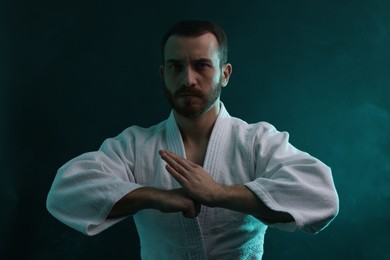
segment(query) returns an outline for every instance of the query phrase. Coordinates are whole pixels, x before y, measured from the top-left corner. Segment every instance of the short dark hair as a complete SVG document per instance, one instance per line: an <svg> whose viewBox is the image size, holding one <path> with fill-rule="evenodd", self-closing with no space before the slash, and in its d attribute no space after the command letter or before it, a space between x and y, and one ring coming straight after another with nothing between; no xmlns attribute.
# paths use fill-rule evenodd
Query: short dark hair
<svg viewBox="0 0 390 260"><path fill-rule="evenodd" d="M204 20L185 20L177 23L170 27L168 31L164 35L161 42L161 51L163 63L164 63L165 55L164 51L165 49L166 43L169 38L174 35L180 36L195 37L200 36L206 33L212 33L216 38L218 42L219 46L219 56L221 65L225 64L227 63L228 45L227 37L224 31L220 26L213 22Z"/></svg>

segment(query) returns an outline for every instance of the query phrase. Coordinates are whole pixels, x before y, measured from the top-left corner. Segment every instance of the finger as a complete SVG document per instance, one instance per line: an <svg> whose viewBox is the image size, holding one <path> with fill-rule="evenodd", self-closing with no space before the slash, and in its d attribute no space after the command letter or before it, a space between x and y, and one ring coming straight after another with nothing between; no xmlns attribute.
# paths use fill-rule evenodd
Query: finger
<svg viewBox="0 0 390 260"><path fill-rule="evenodd" d="M190 164L194 164L188 160L173 153L169 151L165 150L164 150L160 153L163 157L163 155L166 155L166 157L171 159L175 162L181 165L185 170L189 171L194 167Z"/></svg>
<svg viewBox="0 0 390 260"><path fill-rule="evenodd" d="M183 212L183 216L187 218L195 218L198 214L195 210L191 209L192 210L184 211Z"/></svg>
<svg viewBox="0 0 390 260"><path fill-rule="evenodd" d="M198 202L194 201L195 211L196 209L196 214L197 216L200 212L201 210L201 204Z"/></svg>
<svg viewBox="0 0 390 260"><path fill-rule="evenodd" d="M183 175L170 165L168 163L166 166L166 170L170 173L177 182L183 186L185 186L185 184L187 180Z"/></svg>
<svg viewBox="0 0 390 260"><path fill-rule="evenodd" d="M190 167L195 168L200 166L201 167L200 165L193 162L189 160L187 160L187 164L188 163Z"/></svg>
<svg viewBox="0 0 390 260"><path fill-rule="evenodd" d="M172 167L176 169L178 171L182 171L183 167L179 167L180 165L180 163L178 162L173 158L166 153L160 153L162 159L168 164Z"/></svg>
<svg viewBox="0 0 390 260"><path fill-rule="evenodd" d="M191 167L187 160L172 153L170 153L163 151L165 152L160 152L160 155L164 161L165 161L170 165L175 168L179 171L184 174L186 174L188 173L184 171L188 171L192 170L193 167ZM180 167L177 166L182 166Z"/></svg>
<svg viewBox="0 0 390 260"><path fill-rule="evenodd" d="M200 212L200 206L198 210L198 208L195 202L194 203L189 209L183 211L183 216L187 218L193 218L197 217Z"/></svg>
<svg viewBox="0 0 390 260"><path fill-rule="evenodd" d="M200 166L199 165L195 163L191 162L191 161L177 155L167 150L164 150L164 152L172 157L175 161L179 162L179 161L183 163L183 167L184 165L188 171L189 170L192 168Z"/></svg>
<svg viewBox="0 0 390 260"><path fill-rule="evenodd" d="M166 153L160 153L161 158L170 165L173 166L176 164L177 164L175 160Z"/></svg>

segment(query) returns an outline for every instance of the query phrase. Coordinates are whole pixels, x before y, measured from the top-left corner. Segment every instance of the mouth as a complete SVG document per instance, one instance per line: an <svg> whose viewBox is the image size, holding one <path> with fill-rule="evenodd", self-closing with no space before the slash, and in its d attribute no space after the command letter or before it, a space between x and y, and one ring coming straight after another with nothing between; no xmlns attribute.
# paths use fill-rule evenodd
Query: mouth
<svg viewBox="0 0 390 260"><path fill-rule="evenodd" d="M185 93L181 93L176 96L180 97L198 97L200 96L196 93L191 92L187 92Z"/></svg>

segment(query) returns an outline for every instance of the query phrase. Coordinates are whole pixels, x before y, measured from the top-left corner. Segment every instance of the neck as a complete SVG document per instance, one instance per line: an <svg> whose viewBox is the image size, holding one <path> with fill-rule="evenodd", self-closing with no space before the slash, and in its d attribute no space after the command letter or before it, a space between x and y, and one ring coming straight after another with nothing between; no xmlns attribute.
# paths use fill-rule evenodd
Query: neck
<svg viewBox="0 0 390 260"><path fill-rule="evenodd" d="M212 107L201 115L195 118L187 118L182 116L175 111L174 112L175 119L179 127L184 143L197 143L208 142L214 125L219 113L220 109L220 103L219 98L212 106Z"/></svg>

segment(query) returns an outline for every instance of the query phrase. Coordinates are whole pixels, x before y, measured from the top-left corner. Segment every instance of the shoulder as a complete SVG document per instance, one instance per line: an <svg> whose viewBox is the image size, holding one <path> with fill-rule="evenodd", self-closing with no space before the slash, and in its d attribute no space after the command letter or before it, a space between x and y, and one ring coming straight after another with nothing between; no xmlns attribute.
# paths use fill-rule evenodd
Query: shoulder
<svg viewBox="0 0 390 260"><path fill-rule="evenodd" d="M155 125L148 127L143 127L136 125L128 127L117 136L119 138L130 138L134 137L139 138L149 138L149 137L154 135L158 135L165 131L166 125L166 120L163 121Z"/></svg>
<svg viewBox="0 0 390 260"><path fill-rule="evenodd" d="M230 119L232 130L235 132L240 132L245 133L248 135L261 136L265 134L272 133L278 133L277 129L271 124L267 122L263 121L261 121L253 123L249 123L239 118L235 117L231 117Z"/></svg>
<svg viewBox="0 0 390 260"><path fill-rule="evenodd" d="M165 131L166 127L166 120L165 120L157 124L149 127L142 127L137 125L131 126L125 129L117 135L113 137L107 138L104 142L102 146L108 145L117 145L121 147L133 147L136 143L141 144L151 140L157 138L161 137Z"/></svg>
<svg viewBox="0 0 390 260"><path fill-rule="evenodd" d="M278 131L275 126L270 123L263 121L258 122L254 123L248 123L238 118L233 117L230 119L231 123L231 128L230 126L231 136L238 141L244 143L250 149L256 149L261 147L276 146L281 145L289 142L289 133L285 131Z"/></svg>

